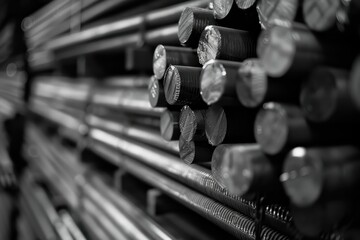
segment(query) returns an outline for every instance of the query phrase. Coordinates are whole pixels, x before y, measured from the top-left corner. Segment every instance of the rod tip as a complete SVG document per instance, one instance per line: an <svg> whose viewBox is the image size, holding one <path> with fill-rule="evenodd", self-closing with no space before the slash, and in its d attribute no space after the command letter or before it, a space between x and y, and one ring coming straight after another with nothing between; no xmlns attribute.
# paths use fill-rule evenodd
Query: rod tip
<svg viewBox="0 0 360 240"><path fill-rule="evenodd" d="M223 19L228 15L232 8L234 1L235 0L214 0L213 3L214 15L215 19Z"/></svg>
<svg viewBox="0 0 360 240"><path fill-rule="evenodd" d="M274 77L280 77L284 75L289 69L292 65L295 54L296 49L291 27L287 26L273 25L272 27L266 30L261 33L258 40L257 53L268 75Z"/></svg>
<svg viewBox="0 0 360 240"><path fill-rule="evenodd" d="M318 31L325 31L330 29L336 25L337 17L338 9L339 11L341 1L316 0L304 0L302 8L305 23L309 26L310 29Z"/></svg>
<svg viewBox="0 0 360 240"><path fill-rule="evenodd" d="M244 10L248 9L253 6L255 5L253 4L255 4L257 0L236 0L236 4L238 7L239 8Z"/></svg>
<svg viewBox="0 0 360 240"><path fill-rule="evenodd" d="M265 71L261 63L258 59L248 59L243 62L240 67L238 71L239 79L236 85L236 90L237 96L240 102L246 107L252 108L257 107L264 101L267 89L267 76Z"/></svg>
<svg viewBox="0 0 360 240"><path fill-rule="evenodd" d="M213 105L208 108L206 112L205 123L205 130L206 136L210 145L214 146L218 146L219 145L224 141L227 131L227 119L226 114L224 110L221 106L215 105Z"/></svg>
<svg viewBox="0 0 360 240"><path fill-rule="evenodd" d="M166 100L170 105L174 105L178 101L180 93L181 81L180 73L176 67L172 65L170 65L167 69L165 73L164 82L164 89Z"/></svg>
<svg viewBox="0 0 360 240"><path fill-rule="evenodd" d="M196 117L194 112L189 106L185 105L181 110L179 122L180 127L180 131L183 139L184 140L188 142L192 141L194 138L195 133L197 128L197 124Z"/></svg>
<svg viewBox="0 0 360 240"><path fill-rule="evenodd" d="M223 94L227 77L226 74L226 70L223 65L219 62L215 60L209 60L204 66L200 78L200 92L203 100L209 105L213 104L219 101Z"/></svg>
<svg viewBox="0 0 360 240"><path fill-rule="evenodd" d="M193 9L188 7L184 9L180 17L178 24L178 36L179 40L182 45L186 45L188 42L192 34L194 22L194 14L192 10Z"/></svg>
<svg viewBox="0 0 360 240"><path fill-rule="evenodd" d="M195 143L192 141L187 141L181 136L180 135L179 144L179 151L180 159L185 162L185 163L190 165L191 164L194 162L195 156Z"/></svg>
<svg viewBox="0 0 360 240"><path fill-rule="evenodd" d="M155 50L154 52L153 59L153 70L154 74L157 79L162 79L164 76L166 69L167 66L166 51L165 47L162 45L158 45Z"/></svg>
<svg viewBox="0 0 360 240"><path fill-rule="evenodd" d="M219 31L216 27L217 26L210 25L205 28L202 33L200 39L197 50L198 57L199 59L199 63L203 65L210 60L215 59L216 59L219 53L219 49L221 46L221 35Z"/></svg>
<svg viewBox="0 0 360 240"><path fill-rule="evenodd" d="M284 187L286 193L290 198L292 203L300 207L305 207L310 206L316 202L319 198L321 194L323 185L322 178L323 177L321 172L322 166L320 156L316 156L315 152L310 152L306 149L301 147L297 147L290 152L286 158L283 168L283 172L280 176L280 180Z"/></svg>
<svg viewBox="0 0 360 240"><path fill-rule="evenodd" d="M255 134L256 141L258 142L265 153L273 155L279 154L285 147L288 136L288 125L287 114L285 110L280 104L271 102L264 105L257 115L254 126Z"/></svg>
<svg viewBox="0 0 360 240"><path fill-rule="evenodd" d="M160 118L160 131L161 135L165 140L170 141L178 139L178 138L180 134L176 132L175 125L177 125L179 122L179 113L175 112L172 112L167 110L163 112Z"/></svg>

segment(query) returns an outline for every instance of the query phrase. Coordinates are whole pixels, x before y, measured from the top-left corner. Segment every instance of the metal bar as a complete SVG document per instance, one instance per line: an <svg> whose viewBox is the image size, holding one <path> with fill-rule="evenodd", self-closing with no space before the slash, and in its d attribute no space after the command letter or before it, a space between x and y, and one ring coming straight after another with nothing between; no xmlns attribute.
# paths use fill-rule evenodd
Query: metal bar
<svg viewBox="0 0 360 240"><path fill-rule="evenodd" d="M205 28L202 33L200 38L198 47L197 52L200 64L204 65L208 61L214 59L228 60L235 61L242 61L248 58L256 57L256 41L253 35L246 31L222 27L211 25Z"/></svg>
<svg viewBox="0 0 360 240"><path fill-rule="evenodd" d="M180 131L179 120L180 115L179 111L173 111L167 110L161 115L160 122L160 131L162 138L166 140L167 141L179 140L180 135Z"/></svg>
<svg viewBox="0 0 360 240"><path fill-rule="evenodd" d="M200 78L200 83L201 95L203 99L208 105L215 104L219 104L223 106L239 105L240 103L236 97L236 84L239 80L238 70L243 64L239 62L224 61L216 60L211 60L206 62L202 70Z"/></svg>
<svg viewBox="0 0 360 240"><path fill-rule="evenodd" d="M211 145L215 146L219 145L223 143L251 143L255 142L254 132L253 130L256 113L256 110L250 109L244 109L224 108L218 105L212 105L206 110L205 125L205 131L208 141Z"/></svg>
<svg viewBox="0 0 360 240"><path fill-rule="evenodd" d="M257 59L246 59L241 65L238 71L238 76L236 86L237 97L243 106L251 108L260 107L263 103L272 101L286 103L291 103L295 104L299 103L302 80L295 77L291 79L283 78L273 78L267 75L261 62Z"/></svg>
<svg viewBox="0 0 360 240"><path fill-rule="evenodd" d="M160 136L158 131L149 129L142 127L130 124L124 123L120 121L113 121L92 115L88 115L87 120L90 128L98 128L102 129L124 136L131 138L144 143L148 144L174 154L178 154L179 150L177 142L170 142L166 141Z"/></svg>
<svg viewBox="0 0 360 240"><path fill-rule="evenodd" d="M73 46L60 51L58 48L55 54L55 58L59 60L63 59L76 57L76 56L92 54L102 52L118 51L131 46L135 46L142 41L150 45L156 45L160 42L163 42L165 44L175 45L178 43L177 36L177 25L171 25L169 26L163 27L156 29L147 31L145 34L138 32L120 36L110 37L106 39L83 43L81 46Z"/></svg>
<svg viewBox="0 0 360 240"><path fill-rule="evenodd" d="M200 83L199 79L201 72L201 68L199 67L180 66L176 65L170 65L166 71L164 79L164 87L165 95L167 102L171 105L185 105L204 106L206 105L203 101L200 94Z"/></svg>
<svg viewBox="0 0 360 240"><path fill-rule="evenodd" d="M179 155L180 159L184 161L186 164L203 163L207 163L211 162L211 160L215 147L214 147L209 144L205 142L186 141L182 136L181 136L179 140L179 148L180 150Z"/></svg>
<svg viewBox="0 0 360 240"><path fill-rule="evenodd" d="M150 103L153 108L167 107L172 106L167 103L165 95L163 81L161 81L152 76L149 82L148 90L149 100Z"/></svg>
<svg viewBox="0 0 360 240"><path fill-rule="evenodd" d="M225 190L216 184L209 170L197 165L187 165L176 157L170 154L167 154L149 146L118 136L117 137L103 131L96 129L92 129L89 133L89 137L101 143L116 149L129 156L136 159L140 162L149 166L173 178L222 203L223 203L249 217L254 216L255 212L254 211L255 203L244 199L237 196L231 195ZM273 226L290 235L294 236L294 230L291 226L291 219L287 210L285 210L280 206L274 206L270 205L266 207L265 214L265 221L271 226ZM103 154L108 153L110 161L112 157L116 164L120 161L117 157L117 151L110 155L110 149L106 149Z"/></svg>
<svg viewBox="0 0 360 240"><path fill-rule="evenodd" d="M119 209L133 221L150 236L154 239L161 240L167 240L176 239L172 236L165 230L153 220L142 210L135 205L130 201L123 195L118 192L116 192L109 187L102 181L97 177L91 176L89 180L88 177L86 182L91 182L94 191L98 191L99 193L103 195L115 205Z"/></svg>
<svg viewBox="0 0 360 240"><path fill-rule="evenodd" d="M195 141L203 141L203 142L207 140L205 132L205 121L206 109L198 110L192 110L189 106L185 105L181 110L179 120L179 125L182 139L188 142Z"/></svg>
<svg viewBox="0 0 360 240"><path fill-rule="evenodd" d="M308 207L320 201L325 201L337 199L353 199L356 194L352 190L358 187L359 179L360 165L357 161L360 155L359 150L353 146L336 146L338 147L316 148L303 148L299 147L292 150L286 158L280 179L292 203L300 207Z"/></svg>
<svg viewBox="0 0 360 240"><path fill-rule="evenodd" d="M76 33L54 40L47 45L45 49L54 50L69 47L76 44L79 44L91 41L111 35L118 34L118 35L123 33L140 29L141 24L146 23L146 26L151 28L156 27L163 26L177 21L184 6L204 6L208 4L209 0L198 0L196 1L186 2L177 5L162 9L152 11L146 14L140 14L137 16L117 21L112 23L106 24Z"/></svg>
<svg viewBox="0 0 360 240"><path fill-rule="evenodd" d="M120 110L136 114L159 117L164 110L165 109L159 108L152 108L149 102L147 93L148 94L146 89L133 89L130 92L128 89L116 88L98 88L94 90L90 101L93 104L101 106L105 106L113 109Z"/></svg>
<svg viewBox="0 0 360 240"><path fill-rule="evenodd" d="M156 48L154 52L153 61L153 71L156 78L160 80L164 77L166 69L171 65L177 65L192 66L197 67L195 66L200 66L196 52L194 49L181 47L165 46L160 44Z"/></svg>
<svg viewBox="0 0 360 240"><path fill-rule="evenodd" d="M222 205L216 201L189 188L155 171L148 167L146 167L142 164L138 163L133 159L123 157L120 163L120 166L124 166L127 170L129 172L144 181L160 189L173 198L201 215L235 236L244 239L254 239L255 237L254 233L255 225L254 221L244 215ZM270 239L287 239L289 238L267 227L262 228L262 236L266 236Z"/></svg>

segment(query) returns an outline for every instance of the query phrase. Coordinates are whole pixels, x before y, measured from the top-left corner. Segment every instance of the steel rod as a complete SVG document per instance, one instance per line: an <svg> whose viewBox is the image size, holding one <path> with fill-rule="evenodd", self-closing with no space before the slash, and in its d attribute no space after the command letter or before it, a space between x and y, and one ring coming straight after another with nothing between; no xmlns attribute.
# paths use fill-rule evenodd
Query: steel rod
<svg viewBox="0 0 360 240"><path fill-rule="evenodd" d="M154 77L153 75L150 79L148 87L148 92L150 105L154 108L168 107L169 105L166 100L165 94L163 81L156 79L155 75Z"/></svg>
<svg viewBox="0 0 360 240"><path fill-rule="evenodd" d="M292 203L300 207L308 207L314 204L320 200L351 199L357 194L351 189L358 188L360 165L357 161L360 155L359 150L354 146L336 146L338 147L316 148L305 148L299 147L292 150L287 157L284 165L283 172L280 178L282 182L286 192L291 199Z"/></svg>
<svg viewBox="0 0 360 240"><path fill-rule="evenodd" d="M323 65L327 65L337 67L346 68L350 67L355 57L357 46L351 38L341 37L335 34L331 35L322 34L310 31L306 26L297 23L291 24L287 23L283 24L274 25L263 32L258 39L257 50L258 55L268 75L272 77L293 76L305 76L318 66Z"/></svg>
<svg viewBox="0 0 360 240"><path fill-rule="evenodd" d="M181 134L180 129L179 123L180 113L179 111L173 111L167 110L161 115L160 122L160 131L162 138L166 140L167 141L179 140L180 134Z"/></svg>
<svg viewBox="0 0 360 240"><path fill-rule="evenodd" d="M257 59L246 59L241 65L238 71L238 80L236 83L236 91L238 99L243 106L251 108L260 107L263 103L271 101L287 103L298 103L300 98L300 92L302 81L295 78L291 79L283 78L273 78L267 75L262 63Z"/></svg>
<svg viewBox="0 0 360 240"><path fill-rule="evenodd" d="M212 199L205 196L161 174L142 164L138 163L132 159L128 159L124 157L121 165L126 166L126 169L132 174L144 181L160 189L173 198L191 209L205 217L235 236L244 239L254 239L254 231L255 225L253 221L244 215L222 205ZM288 239L288 238L267 227L263 227L262 232L262 236L266 236L270 239ZM232 219L236 218L236 221L230 220L229 215Z"/></svg>
<svg viewBox="0 0 360 240"><path fill-rule="evenodd" d="M137 143L132 140L118 136L116 137L103 131L96 129L92 129L89 134L89 137L105 145L118 150L119 152L138 160L138 161L151 167L169 176L226 205L236 210L249 217L254 216L255 212L254 211L255 203L230 194L216 183L211 175L211 171L195 164L190 166L179 160L179 158L169 154L160 151L147 145ZM291 219L287 210L280 206L267 205L265 209L265 222L275 228L287 233L291 236L294 236L294 229L292 228ZM110 154L111 150L109 148L105 148L102 152L112 158L115 157L114 161L118 162L117 152Z"/></svg>
<svg viewBox="0 0 360 240"><path fill-rule="evenodd" d="M254 134L253 130L256 111L249 109L238 109L224 108L220 106L216 105L211 105L208 109L206 113L205 122L205 132L208 140L211 145L217 146L223 143L251 143L255 142Z"/></svg>
<svg viewBox="0 0 360 240"><path fill-rule="evenodd" d="M188 142L195 141L206 141L205 128L205 121L206 109L198 110L192 110L189 106L185 105L181 110L179 119L179 123L181 135L182 139Z"/></svg>
<svg viewBox="0 0 360 240"><path fill-rule="evenodd" d="M259 145L255 144L223 144L225 145L220 145L216 148L211 161L211 167L213 176L217 183L226 189L232 194L241 196L254 195L261 192L263 193L272 189L276 186L277 180L276 171L270 161L261 150Z"/></svg>
<svg viewBox="0 0 360 240"><path fill-rule="evenodd" d="M236 96L236 82L239 81L238 74L238 70L243 63L237 62L214 60L209 60L203 67L200 78L200 83L201 95L204 101L209 105L215 104L219 104L223 106L239 105L240 104Z"/></svg>
<svg viewBox="0 0 360 240"><path fill-rule="evenodd" d="M184 161L186 164L203 163L211 162L211 158L214 151L215 147L212 146L205 142L201 142L189 141L185 140L184 137L181 136L179 140L179 149L180 149L179 153L180 159Z"/></svg>
<svg viewBox="0 0 360 240"><path fill-rule="evenodd" d="M186 66L170 65L167 70L165 74L164 83L164 87L165 95L167 102L171 105L181 105L200 106L204 106L205 104L202 99L200 93L200 84L199 80L201 72L201 67L190 67Z"/></svg>
<svg viewBox="0 0 360 240"><path fill-rule="evenodd" d="M110 35L117 34L119 35L126 32L138 30L140 28L141 24L146 23L146 27L157 27L176 22L184 8L184 6L192 6L196 7L206 6L209 1L207 0L198 0L196 1L186 2L177 5L162 9L152 11L144 15L140 14L137 16L117 21L112 23L106 24L66 36L54 40L45 47L50 50L53 50L70 47L70 46L92 41L96 39L103 38Z"/></svg>
<svg viewBox="0 0 360 240"><path fill-rule="evenodd" d="M192 66L197 67L195 66L200 66L196 52L196 51L190 48L179 47L169 46L165 46L160 44L156 48L154 52L153 61L153 71L156 78L160 80L164 77L166 69L171 65L175 65Z"/></svg>
<svg viewBox="0 0 360 240"><path fill-rule="evenodd" d="M211 25L209 25L202 31L197 50L197 52L200 64L204 65L208 61L214 59L228 60L235 61L242 61L248 58L256 57L256 42L254 38L250 33L246 31L222 27Z"/></svg>
<svg viewBox="0 0 360 240"><path fill-rule="evenodd" d="M317 69L312 72L307 81L303 86L300 97L301 106L306 117L313 122L325 122L337 124L341 127L341 125L354 124L360 116L358 113L356 104L350 93L351 89L348 83L349 73L346 71L338 69L322 67Z"/></svg>

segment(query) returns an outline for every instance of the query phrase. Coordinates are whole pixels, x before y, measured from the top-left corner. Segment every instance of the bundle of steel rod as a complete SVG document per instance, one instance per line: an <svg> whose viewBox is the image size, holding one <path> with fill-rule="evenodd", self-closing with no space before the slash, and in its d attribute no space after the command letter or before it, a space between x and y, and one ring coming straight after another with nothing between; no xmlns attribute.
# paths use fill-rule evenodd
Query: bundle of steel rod
<svg viewBox="0 0 360 240"><path fill-rule="evenodd" d="M214 0L214 10L191 7L184 9L178 23L178 38L183 47L169 46L162 42L155 50L153 58L154 77L149 85L149 96L152 107L166 107L160 125L162 136L167 140L179 140L180 157L186 164L210 162L214 180L230 193L253 200L264 197L264 201L275 202L287 206L289 197L295 225L305 236L325 238L353 221L354 217L350 217L347 210L341 215L329 209L335 200L339 210L354 207L351 199L358 196L353 193L360 181L357 177L358 171L356 162L344 160L348 154L357 152L359 129L356 124L359 114L359 62L354 61L359 52L358 41L357 1L342 2L335 1L328 5L326 1L307 0L303 1L221 1ZM311 227L312 221L303 221L314 210L322 222ZM309 158L317 159L317 163L310 163ZM327 219L326 215L340 215ZM295 147L306 147L301 152ZM335 185L324 192L328 185ZM244 17L248 25L242 25ZM351 155L350 159L357 158Z"/></svg>
<svg viewBox="0 0 360 240"><path fill-rule="evenodd" d="M227 232L240 239L346 239L347 235L359 229L357 189L360 183L357 159L359 152L360 86L359 32L359 1L293 0L212 0L180 1L155 1L134 7L139 1L118 0L114 1L56 1L27 19L24 24L29 44L30 65L37 71L53 71L50 76L73 74L73 78L45 77L36 81L30 111L63 129L79 143L80 157L99 167L108 167L105 175L117 168L149 187L154 188L192 212L196 212ZM127 199L113 193L102 182L87 176L79 179L81 194L80 204L84 211L83 220L89 233L99 239L163 239L145 227L150 222L137 222L144 217L134 218L125 205L116 205L116 199ZM49 178L54 174L55 178L50 181L59 192L71 189L75 183L64 179L71 177L54 160L58 155L47 150L46 138L32 132L32 138L43 144L34 144L41 154L43 174ZM148 68L128 69L123 66L130 58L139 65L147 65L152 53L153 57L151 78ZM108 65L115 65L116 75L107 69ZM71 203L76 196L74 192L65 199ZM132 226L133 234L126 229L126 225ZM95 225L101 226L97 232L91 228ZM110 207L106 207L98 202L108 202ZM101 175L98 168L94 175ZM86 156L89 151L95 156ZM60 130L57 134L67 135Z"/></svg>

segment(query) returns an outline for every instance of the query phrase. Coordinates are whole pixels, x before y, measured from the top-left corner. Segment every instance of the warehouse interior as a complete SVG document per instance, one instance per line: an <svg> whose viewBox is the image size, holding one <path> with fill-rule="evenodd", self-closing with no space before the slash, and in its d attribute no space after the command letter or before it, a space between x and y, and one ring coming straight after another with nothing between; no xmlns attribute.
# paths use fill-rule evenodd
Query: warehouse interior
<svg viewBox="0 0 360 240"><path fill-rule="evenodd" d="M0 240L291 240L343 240L360 239L359 207L360 167L360 59L359 55L360 19L360 0L48 0L0 0Z"/></svg>

